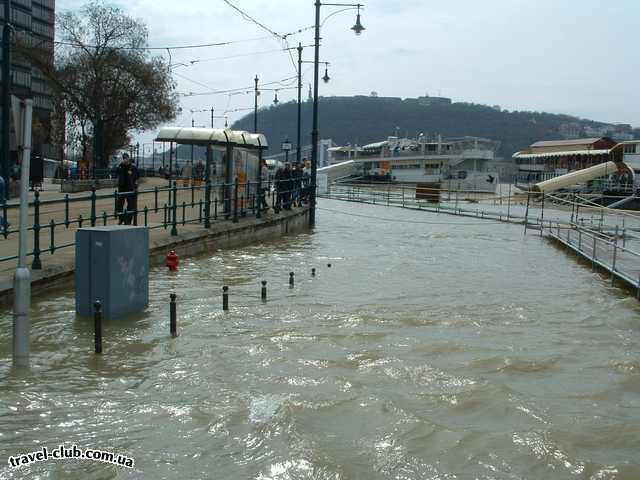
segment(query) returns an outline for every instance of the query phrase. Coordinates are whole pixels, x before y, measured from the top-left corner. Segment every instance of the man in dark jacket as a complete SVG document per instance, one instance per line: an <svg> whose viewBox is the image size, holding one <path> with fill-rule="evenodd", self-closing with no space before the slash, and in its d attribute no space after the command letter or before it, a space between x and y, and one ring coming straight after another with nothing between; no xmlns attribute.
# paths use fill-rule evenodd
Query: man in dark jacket
<svg viewBox="0 0 640 480"><path fill-rule="evenodd" d="M137 213L137 184L139 176L138 170L135 165L131 164L127 153L123 153L122 157L122 161L119 165L116 170L118 182L118 196L116 202L116 213L119 213L119 224L123 224L130 225L132 220ZM122 214L125 200L127 204L126 209Z"/></svg>
<svg viewBox="0 0 640 480"><path fill-rule="evenodd" d="M282 188L282 198L283 208L286 210L291 210L292 196L292 192L294 185L293 171L292 171L290 163L286 163L284 169L282 173L280 184Z"/></svg>

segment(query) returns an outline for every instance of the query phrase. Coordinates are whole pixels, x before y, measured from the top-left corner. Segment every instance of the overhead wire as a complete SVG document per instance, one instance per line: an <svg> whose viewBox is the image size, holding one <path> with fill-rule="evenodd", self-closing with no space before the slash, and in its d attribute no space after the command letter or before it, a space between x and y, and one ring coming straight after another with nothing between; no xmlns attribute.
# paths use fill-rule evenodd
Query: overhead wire
<svg viewBox="0 0 640 480"><path fill-rule="evenodd" d="M283 43L284 46L287 50L289 59L290 59L294 70L297 75L298 71L297 65L293 57L288 41L288 37L295 34L300 33L309 29L309 27L305 27L296 31L288 33L283 35L271 29L244 11L235 5L229 0L223 0L223 2L236 11L246 20L253 23L273 36Z"/></svg>
<svg viewBox="0 0 640 480"><path fill-rule="evenodd" d="M188 94L183 94L183 96L202 96L223 94L236 93L242 93L244 92L249 93L254 91L254 85L232 89L222 90L214 90L207 92L191 92ZM291 85L283 83L297 78L297 76L287 77L287 78L276 81L266 82L258 85L260 90L260 86L261 87L278 84L287 87Z"/></svg>
<svg viewBox="0 0 640 480"><path fill-rule="evenodd" d="M265 36L248 39L245 39L203 44L194 44L171 46L147 46L143 47L123 46L107 47L111 50L133 50L142 51L165 50L170 50L193 49L220 46L224 46L239 43L262 40L271 37ZM77 48L100 48L98 45L88 45L75 42L57 41L55 40L50 43L57 45L71 46Z"/></svg>

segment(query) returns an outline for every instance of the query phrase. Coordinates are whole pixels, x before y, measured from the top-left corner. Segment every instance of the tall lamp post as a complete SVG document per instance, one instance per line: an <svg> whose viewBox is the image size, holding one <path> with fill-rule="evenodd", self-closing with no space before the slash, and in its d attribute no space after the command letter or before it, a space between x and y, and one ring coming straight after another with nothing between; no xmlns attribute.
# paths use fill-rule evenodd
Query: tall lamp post
<svg viewBox="0 0 640 480"><path fill-rule="evenodd" d="M298 93L297 116L297 142L296 161L297 165L301 163L301 102L302 80L302 54L303 48L300 42L297 48L298 54Z"/></svg>
<svg viewBox="0 0 640 480"><path fill-rule="evenodd" d="M365 29L360 22L360 8L364 5L360 4L328 3L322 3L318 0L315 0L315 37L314 76L313 115L312 141L311 182L311 189L309 215L309 227L315 226L316 201L316 190L318 154L318 97L319 65L320 29L320 6L352 7L357 8L357 12L356 23L351 28L356 35L360 35Z"/></svg>

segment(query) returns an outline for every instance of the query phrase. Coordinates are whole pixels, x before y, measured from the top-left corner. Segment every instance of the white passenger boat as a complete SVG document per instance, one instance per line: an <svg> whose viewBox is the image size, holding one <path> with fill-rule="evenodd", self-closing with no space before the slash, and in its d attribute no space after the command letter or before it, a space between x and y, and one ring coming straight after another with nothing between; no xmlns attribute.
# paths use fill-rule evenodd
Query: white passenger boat
<svg viewBox="0 0 640 480"><path fill-rule="evenodd" d="M422 136L414 139L390 137L386 140L359 147L335 147L328 149L332 155L332 164L348 160L355 160L355 173L367 180L414 184L439 184L441 189L462 191L495 193L499 178L497 172L491 169L490 162L495 159L496 142L488 139L473 137L452 138L443 140L439 137L434 141L428 141Z"/></svg>

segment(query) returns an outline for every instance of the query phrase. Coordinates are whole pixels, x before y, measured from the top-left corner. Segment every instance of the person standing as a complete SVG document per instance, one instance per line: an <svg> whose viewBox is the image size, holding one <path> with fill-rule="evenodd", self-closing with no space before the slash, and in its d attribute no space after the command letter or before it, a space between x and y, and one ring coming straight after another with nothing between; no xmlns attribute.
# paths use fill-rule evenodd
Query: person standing
<svg viewBox="0 0 640 480"><path fill-rule="evenodd" d="M279 167L275 174L274 181L274 185L276 197L275 205L273 207L275 213L279 213L283 206L284 188L284 167Z"/></svg>
<svg viewBox="0 0 640 480"><path fill-rule="evenodd" d="M291 210L292 195L292 191L294 184L293 172L292 172L290 163L286 163L282 175L280 182L282 189L282 198L283 208L286 210Z"/></svg>
<svg viewBox="0 0 640 480"><path fill-rule="evenodd" d="M267 197L269 189L269 170L267 166L266 160L262 159L261 169L260 174L260 208L267 212L268 209Z"/></svg>
<svg viewBox="0 0 640 480"><path fill-rule="evenodd" d="M134 214L137 215L137 184L139 176L138 169L130 162L128 153L122 153L122 160L117 169L118 189L118 195L116 203L116 211L119 215L119 224L123 224L130 225ZM126 201L127 204L123 214L123 208Z"/></svg>
<svg viewBox="0 0 640 480"><path fill-rule="evenodd" d="M0 178L0 205L4 205L6 201L6 184L3 177L1 175ZM8 228L9 225L6 219L0 215L0 227L4 228L4 229Z"/></svg>
<svg viewBox="0 0 640 480"><path fill-rule="evenodd" d="M310 193L310 174L311 174L310 170L309 165L308 166L305 158L304 166L302 174L302 183L303 187L302 194L302 200L305 205L308 201Z"/></svg>

